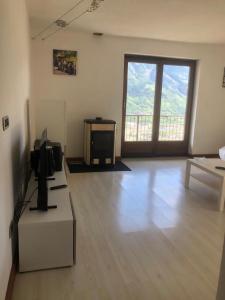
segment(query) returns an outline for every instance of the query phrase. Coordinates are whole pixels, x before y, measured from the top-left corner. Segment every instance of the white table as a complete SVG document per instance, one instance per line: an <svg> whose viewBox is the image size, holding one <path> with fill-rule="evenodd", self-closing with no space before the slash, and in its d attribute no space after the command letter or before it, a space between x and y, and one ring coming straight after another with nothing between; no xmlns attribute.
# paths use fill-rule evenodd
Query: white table
<svg viewBox="0 0 225 300"><path fill-rule="evenodd" d="M195 158L197 159L188 159L186 165L186 170L185 187L189 189L190 178L191 176L203 183L210 185L212 187L217 187L219 190L219 195L218 200L219 210L222 211L224 210L225 196L225 170L219 170L214 167L219 166L225 167L225 162L218 158L208 159L207 158L203 159ZM192 174L191 171L191 167L193 166L207 173L212 175L218 179L218 184L210 184L210 181L205 178L204 175L200 175Z"/></svg>

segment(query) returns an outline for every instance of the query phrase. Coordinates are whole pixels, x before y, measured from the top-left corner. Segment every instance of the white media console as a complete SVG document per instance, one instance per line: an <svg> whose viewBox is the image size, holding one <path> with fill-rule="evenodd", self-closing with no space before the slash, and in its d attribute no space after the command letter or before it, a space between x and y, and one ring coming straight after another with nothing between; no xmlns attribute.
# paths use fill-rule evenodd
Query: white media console
<svg viewBox="0 0 225 300"><path fill-rule="evenodd" d="M30 207L35 207L37 199L37 191L34 193L30 203L26 207L19 221L18 227L19 249L19 271L24 272L45 269L71 266L75 263L76 237L76 220L70 193L68 187L63 189L51 190L48 191L48 205L57 205L57 209L50 209L46 212L40 211L30 211ZM67 184L67 181L64 169L63 171L55 172L53 181L48 181L48 187ZM25 201L28 201L37 185L37 180L36 182L33 174L29 183Z"/></svg>

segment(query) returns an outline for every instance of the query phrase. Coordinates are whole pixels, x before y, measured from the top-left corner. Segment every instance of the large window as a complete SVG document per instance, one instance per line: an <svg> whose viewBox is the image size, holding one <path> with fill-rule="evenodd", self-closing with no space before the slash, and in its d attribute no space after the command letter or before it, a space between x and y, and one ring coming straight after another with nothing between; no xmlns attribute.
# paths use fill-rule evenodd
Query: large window
<svg viewBox="0 0 225 300"><path fill-rule="evenodd" d="M138 145L141 152L146 151L142 148L148 149L147 144L149 144L149 153L153 152L153 148L160 150L160 143L165 148L162 142L167 142L167 146L171 148L168 142L178 142L171 144L173 149L177 145L184 152L184 144L187 149L189 129L194 76L195 62L193 61L137 56L127 55L125 58L124 107L123 115L124 119L123 145L126 151L130 148L137 149L133 152L139 152ZM183 147L179 146L183 143Z"/></svg>

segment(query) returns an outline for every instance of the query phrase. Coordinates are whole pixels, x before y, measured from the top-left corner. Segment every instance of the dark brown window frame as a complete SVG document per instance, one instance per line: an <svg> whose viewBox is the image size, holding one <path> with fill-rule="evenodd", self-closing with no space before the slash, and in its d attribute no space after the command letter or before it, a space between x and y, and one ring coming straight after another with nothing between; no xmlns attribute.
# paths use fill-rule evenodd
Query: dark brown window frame
<svg viewBox="0 0 225 300"><path fill-rule="evenodd" d="M165 156L187 155L190 137L191 127L192 112L194 93L194 86L197 60L164 57L129 54L124 54L124 72L123 95L122 120L121 149L121 155L124 157L143 157L160 156L167 155ZM129 142L125 141L125 125L126 107L128 66L129 62L146 63L157 64L155 95L154 115L153 122L153 138L151 142L146 142L142 141L138 142ZM158 141L160 115L163 72L163 65L189 66L190 68L189 81L185 119L185 135L183 141Z"/></svg>

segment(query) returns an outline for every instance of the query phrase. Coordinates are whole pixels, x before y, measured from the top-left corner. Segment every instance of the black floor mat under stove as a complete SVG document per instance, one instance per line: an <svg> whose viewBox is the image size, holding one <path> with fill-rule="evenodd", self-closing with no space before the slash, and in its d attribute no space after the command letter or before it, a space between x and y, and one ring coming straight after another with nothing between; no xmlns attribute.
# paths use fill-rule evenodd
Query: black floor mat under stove
<svg viewBox="0 0 225 300"><path fill-rule="evenodd" d="M101 166L103 165L93 166L89 166L85 164L82 162L77 162L69 160L67 160L68 168L69 166L70 173L76 173L95 172L101 172L120 171L130 171L132 170L123 163L124 162L118 161L116 162L114 166L110 165L106 166L108 165Z"/></svg>

